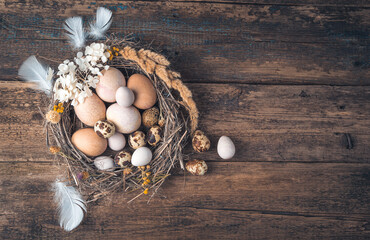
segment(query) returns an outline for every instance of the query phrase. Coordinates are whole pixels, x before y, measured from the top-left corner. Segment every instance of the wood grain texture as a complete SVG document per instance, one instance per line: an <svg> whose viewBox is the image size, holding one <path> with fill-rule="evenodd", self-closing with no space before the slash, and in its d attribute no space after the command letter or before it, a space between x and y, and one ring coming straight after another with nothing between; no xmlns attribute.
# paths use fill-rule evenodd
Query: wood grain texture
<svg viewBox="0 0 370 240"><path fill-rule="evenodd" d="M208 161L218 161L216 150L216 144L220 135L231 136L239 148L235 160L248 162L259 161L308 162L340 162L369 163L370 150L368 146L370 139L369 125L370 113L370 87L293 86L272 86L224 84L192 84L187 84L192 91L201 113L200 126L209 136L212 143L211 151L203 154L195 154L188 148L189 157L199 157ZM8 139L0 143L1 152L0 161L8 161L9 158L20 161L38 161L48 154L44 141L29 141L35 136L44 138L44 133L42 128L43 120L38 108L45 109L47 104L42 104L46 96L29 88L30 84L24 83L2 81L0 85L0 93L3 99L0 103L2 110L0 114L0 139ZM344 134L350 134L354 146L350 150Z"/></svg>
<svg viewBox="0 0 370 240"><path fill-rule="evenodd" d="M146 204L148 197L141 198L132 204L127 204L128 197L116 194L96 204L89 205L89 214L79 229L71 234L67 234L58 227L49 187L59 170L48 163L1 163L1 185L0 202L2 206L0 222L3 236L12 239L35 238L72 239L76 238L93 239L120 239L124 238L153 239L241 239L249 238L258 239L305 239L328 238L335 237L365 239L369 232L369 223L370 217L367 204L369 196L369 164L317 164L295 163L233 163L211 162L210 167L210 174L201 178L192 176L173 176L164 185L158 197L154 198L150 204ZM14 174L23 174L15 179Z"/></svg>
<svg viewBox="0 0 370 240"><path fill-rule="evenodd" d="M234 4L203 2L163 2L131 1L116 3L116 1L106 1L102 4L88 1L46 1L39 4L30 2L4 1L4 7L0 9L2 26L0 34L3 40L0 44L3 53L0 57L0 73L3 79L12 79L16 73L18 65L29 55L36 54L52 59L58 56L70 57L71 53L61 28L64 18L78 14L90 19L98 5L103 5L113 10L115 18L111 31L120 33L119 36L131 34L143 44L150 44L153 48L162 50L171 59L174 68L182 73L186 82L209 82L281 84L319 84L342 85L369 85L369 40L368 35L370 10L366 7L330 6L320 6L308 5L302 6L258 4Z"/></svg>
<svg viewBox="0 0 370 240"><path fill-rule="evenodd" d="M335 0L249 0L99 1L79 0L55 1L20 1L0 0L0 140L0 239L367 239L370 234L370 209L369 205L370 183L370 108L369 39L370 5L368 1ZM209 166L208 175L198 178L176 170L148 205L146 195L131 204L126 203L133 196L117 193L88 206L88 214L80 227L70 234L60 229L49 189L56 176L63 172L64 166L58 166L45 147L42 115L38 109L45 110L47 99L45 95L31 89L29 84L18 81L16 74L20 63L32 54L45 57L44 61L55 67L54 58L73 56L61 29L64 18L81 14L85 20L90 19L99 5L113 10L114 22L110 31L122 36L132 33L134 38L169 57L175 70L179 71L192 92L201 113L200 126L210 138L212 145L210 152L196 155L188 146L185 159L204 158ZM232 160L221 160L216 154L216 142L221 135L229 135L235 142L238 152Z"/></svg>

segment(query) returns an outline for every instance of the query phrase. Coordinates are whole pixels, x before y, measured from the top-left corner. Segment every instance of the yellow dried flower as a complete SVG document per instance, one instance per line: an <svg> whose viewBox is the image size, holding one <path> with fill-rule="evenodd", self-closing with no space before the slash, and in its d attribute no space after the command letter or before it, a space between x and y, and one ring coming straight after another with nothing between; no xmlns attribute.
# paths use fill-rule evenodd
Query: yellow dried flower
<svg viewBox="0 0 370 240"><path fill-rule="evenodd" d="M146 165L146 169L150 169L151 168L150 165Z"/></svg>
<svg viewBox="0 0 370 240"><path fill-rule="evenodd" d="M146 175L146 176L150 176L151 174L151 172L147 172Z"/></svg>
<svg viewBox="0 0 370 240"><path fill-rule="evenodd" d="M148 194L148 190L150 189L146 188L143 193L146 194Z"/></svg>
<svg viewBox="0 0 370 240"><path fill-rule="evenodd" d="M132 171L132 169L128 168L127 168L123 170L123 174L126 175L130 174Z"/></svg>
<svg viewBox="0 0 370 240"><path fill-rule="evenodd" d="M46 120L54 124L56 124L60 121L61 117L59 113L57 111L51 110L46 114Z"/></svg>
<svg viewBox="0 0 370 240"><path fill-rule="evenodd" d="M149 183L151 182L150 179L146 179L146 182Z"/></svg>
<svg viewBox="0 0 370 240"><path fill-rule="evenodd" d="M89 178L89 173L85 171L86 172L82 172L82 179L85 180Z"/></svg>
<svg viewBox="0 0 370 240"><path fill-rule="evenodd" d="M49 149L52 154L56 154L60 152L61 150L61 148L57 146L51 146Z"/></svg>

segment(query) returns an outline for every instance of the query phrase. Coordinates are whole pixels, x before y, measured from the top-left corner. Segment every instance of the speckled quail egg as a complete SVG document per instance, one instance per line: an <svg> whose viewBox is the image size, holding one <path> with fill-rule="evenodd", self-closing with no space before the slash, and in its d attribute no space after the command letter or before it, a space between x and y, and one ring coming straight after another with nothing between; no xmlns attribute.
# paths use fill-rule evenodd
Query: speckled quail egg
<svg viewBox="0 0 370 240"><path fill-rule="evenodd" d="M125 150L123 150L116 154L114 158L114 162L117 167L125 168L129 166L131 162L131 157L132 157L131 153Z"/></svg>
<svg viewBox="0 0 370 240"><path fill-rule="evenodd" d="M207 172L208 168L208 167L205 161L201 160L191 160L186 163L186 168L191 174L196 175L203 175Z"/></svg>
<svg viewBox="0 0 370 240"><path fill-rule="evenodd" d="M152 126L147 133L146 139L149 145L154 146L156 146L159 142L161 139L162 129L158 126Z"/></svg>
<svg viewBox="0 0 370 240"><path fill-rule="evenodd" d="M130 147L134 148L132 149L137 149L141 147L145 146L146 143L145 138L145 134L141 131L135 131L135 132L129 135L129 140L128 140Z"/></svg>
<svg viewBox="0 0 370 240"><path fill-rule="evenodd" d="M102 137L103 138L108 138L114 135L115 131L115 127L113 123L107 120L100 120L96 122L94 126L94 130L98 136Z"/></svg>
<svg viewBox="0 0 370 240"><path fill-rule="evenodd" d="M157 107L153 107L153 108L148 109L143 112L142 117L142 122L145 127L149 128L156 124L157 124L159 115L159 109Z"/></svg>
<svg viewBox="0 0 370 240"><path fill-rule="evenodd" d="M192 142L193 149L198 152L204 152L208 150L209 150L210 146L210 141L206 135L202 131L198 130L196 130L193 137Z"/></svg>

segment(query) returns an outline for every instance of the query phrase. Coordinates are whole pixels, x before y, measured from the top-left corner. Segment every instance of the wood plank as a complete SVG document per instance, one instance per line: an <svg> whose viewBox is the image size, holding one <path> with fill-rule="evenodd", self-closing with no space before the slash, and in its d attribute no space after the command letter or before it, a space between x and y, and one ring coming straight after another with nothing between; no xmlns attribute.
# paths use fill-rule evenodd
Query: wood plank
<svg viewBox="0 0 370 240"><path fill-rule="evenodd" d="M346 162L369 163L369 152L368 143L370 139L369 123L370 115L370 87L296 86L273 86L229 84L192 84L187 84L192 91L201 113L200 126L209 136L212 143L211 151L201 154L194 154L189 146L186 152L192 158L199 158L209 161L219 161L216 151L216 144L220 136L227 135L233 139L237 147L237 153L233 161L251 162L256 161L309 162ZM37 93L31 89L27 83L1 81L0 86L1 99L0 104L0 138L8 140L0 142L0 161L44 161L46 156L50 156L45 146L42 117L39 112L37 105L44 109L47 105L45 95ZM345 134L350 134L353 146L350 150Z"/></svg>
<svg viewBox="0 0 370 240"><path fill-rule="evenodd" d="M118 32L120 37L134 32L134 37L146 45L151 43L151 47L161 51L171 59L174 68L182 73L186 82L223 82L275 84L319 84L342 85L369 85L370 74L368 70L369 40L368 35L370 10L366 7L258 5L196 2L123 2L118 4L114 1L105 1L104 5L114 11L114 21L111 32ZM98 4L83 1L80 6L71 1L60 3L56 1L46 1L42 5L9 1L5 1L4 7L0 9L2 27L0 31L0 49L4 52L0 58L0 73L3 79L13 80L16 74L18 65L30 55L35 54L54 60L57 56L69 57L72 53L62 34L61 26L65 18L77 14L83 15L86 19L91 17Z"/></svg>
<svg viewBox="0 0 370 240"><path fill-rule="evenodd" d="M348 238L365 239L369 232L370 209L368 204L370 180L369 174L370 164L339 164L275 163L241 163L209 162L210 171L205 177L186 176L184 186L184 177L180 175L170 177L158 195L147 205L148 196L140 198L132 204L127 204L128 196L115 194L97 203L89 205L87 217L81 226L72 234L67 234L58 228L49 185L60 171L55 165L48 163L29 163L1 162L0 167L0 203L2 207L0 211L1 237L14 239L33 238L73 239L128 238L146 239L151 238L174 239L238 239L242 236L258 239L287 239Z"/></svg>

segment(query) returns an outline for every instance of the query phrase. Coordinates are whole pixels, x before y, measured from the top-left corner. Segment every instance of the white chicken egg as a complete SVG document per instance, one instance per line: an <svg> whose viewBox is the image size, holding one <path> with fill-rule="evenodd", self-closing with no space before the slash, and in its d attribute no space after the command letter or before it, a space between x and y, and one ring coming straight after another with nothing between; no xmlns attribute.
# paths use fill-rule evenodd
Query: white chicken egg
<svg viewBox="0 0 370 240"><path fill-rule="evenodd" d="M111 171L113 170L115 166L114 167L114 162L112 158L108 156L102 156L95 158L94 163L94 164L99 170L106 171Z"/></svg>
<svg viewBox="0 0 370 240"><path fill-rule="evenodd" d="M145 147L141 147L137 149L136 149L132 155L131 161L132 165L137 166L143 166L148 165L152 158L152 153L149 148Z"/></svg>
<svg viewBox="0 0 370 240"><path fill-rule="evenodd" d="M123 149L124 148L126 144L126 140L123 134L119 133L115 133L114 135L109 138L108 139L108 145L111 149L115 151L119 151Z"/></svg>
<svg viewBox="0 0 370 240"><path fill-rule="evenodd" d="M231 139L230 138L226 136L221 136L218 142L217 149L217 151L219 155L222 159L231 159L235 154L235 146Z"/></svg>
<svg viewBox="0 0 370 240"><path fill-rule="evenodd" d="M119 87L116 92L116 101L119 105L124 107L128 107L132 105L135 99L134 94L131 89L130 89L126 87Z"/></svg>

